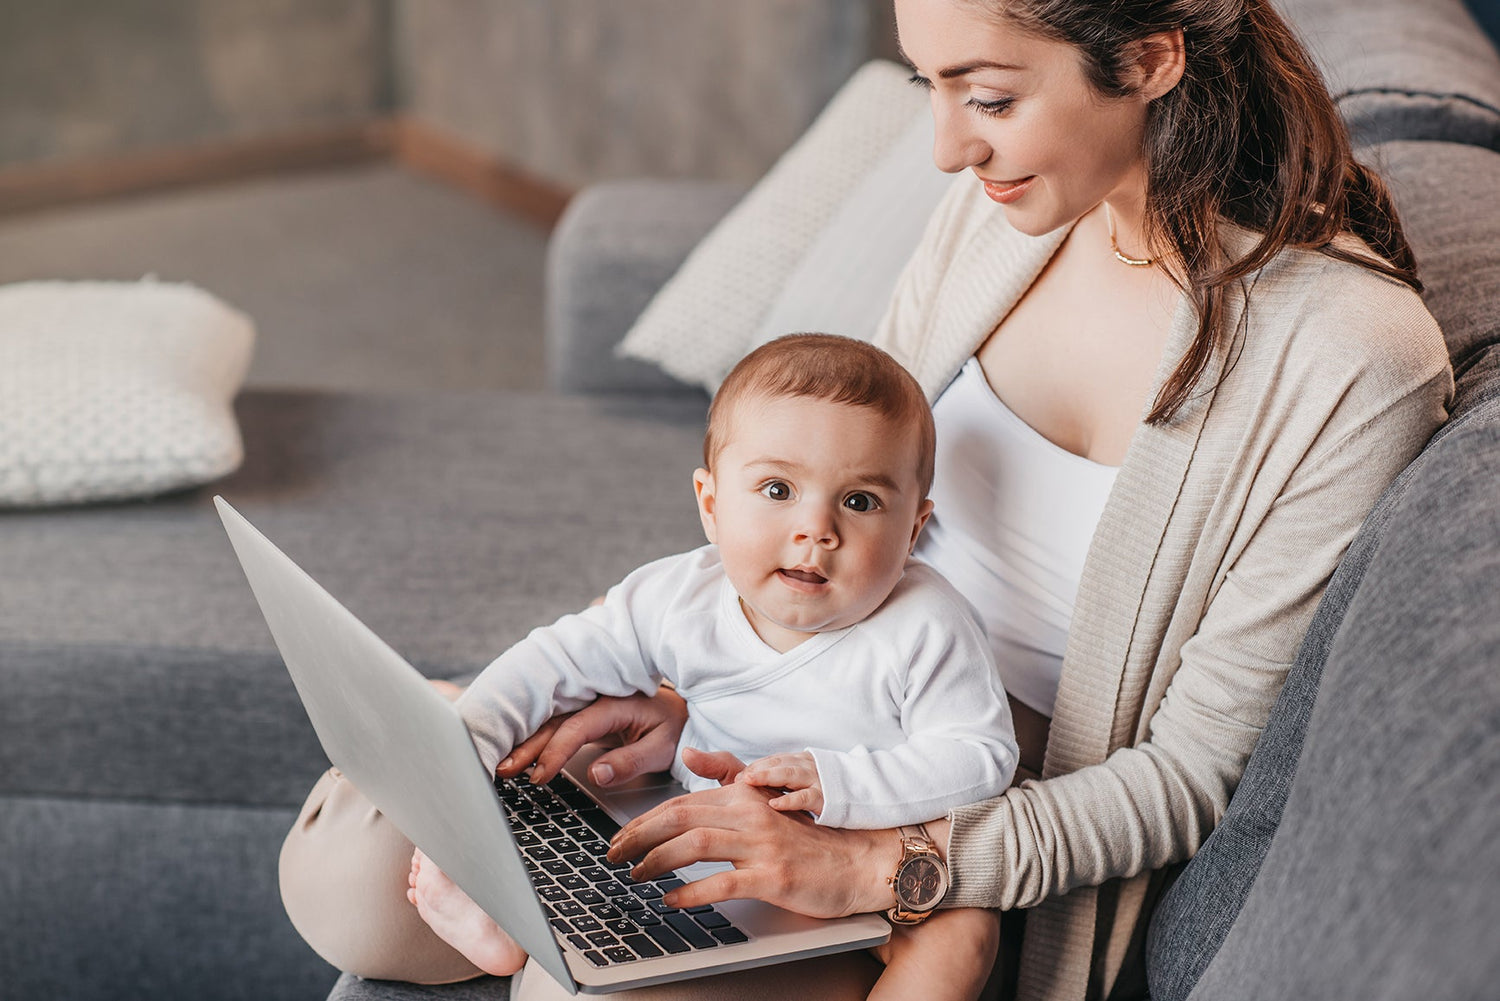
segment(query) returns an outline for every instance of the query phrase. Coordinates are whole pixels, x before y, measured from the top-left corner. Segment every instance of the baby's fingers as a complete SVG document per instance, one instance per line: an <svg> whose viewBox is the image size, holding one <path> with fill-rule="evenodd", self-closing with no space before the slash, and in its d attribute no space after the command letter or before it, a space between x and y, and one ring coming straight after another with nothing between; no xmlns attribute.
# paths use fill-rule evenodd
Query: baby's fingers
<svg viewBox="0 0 1500 1001"><path fill-rule="evenodd" d="M821 813L824 805L823 798L820 791L815 788L803 788L769 800L769 805L778 811L787 812L805 811L816 814Z"/></svg>

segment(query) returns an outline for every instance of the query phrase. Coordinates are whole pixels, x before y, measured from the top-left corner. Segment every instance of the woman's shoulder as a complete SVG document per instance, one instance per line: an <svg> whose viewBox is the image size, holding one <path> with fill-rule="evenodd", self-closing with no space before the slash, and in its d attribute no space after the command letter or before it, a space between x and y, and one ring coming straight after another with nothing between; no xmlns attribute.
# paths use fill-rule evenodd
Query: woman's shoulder
<svg viewBox="0 0 1500 1001"><path fill-rule="evenodd" d="M1287 363L1321 367L1332 363L1343 370L1375 368L1420 383L1448 368L1448 353L1441 331L1416 289L1373 268L1312 248L1287 248L1250 279L1247 294L1249 322L1264 333L1276 330L1284 341L1278 352ZM1357 237L1345 236L1335 242L1335 248L1376 261L1374 253Z"/></svg>

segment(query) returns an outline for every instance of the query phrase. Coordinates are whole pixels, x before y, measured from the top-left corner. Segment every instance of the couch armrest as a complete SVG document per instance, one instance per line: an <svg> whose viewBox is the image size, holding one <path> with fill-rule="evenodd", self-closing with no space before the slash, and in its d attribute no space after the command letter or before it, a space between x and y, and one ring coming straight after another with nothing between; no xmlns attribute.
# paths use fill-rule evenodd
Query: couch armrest
<svg viewBox="0 0 1500 1001"><path fill-rule="evenodd" d="M598 184L587 188L572 200L550 239L546 275L547 317L546 348L549 383L564 392L699 392L647 364L615 357L613 350L642 310L699 241L745 193L742 185L717 181L641 180Z"/></svg>

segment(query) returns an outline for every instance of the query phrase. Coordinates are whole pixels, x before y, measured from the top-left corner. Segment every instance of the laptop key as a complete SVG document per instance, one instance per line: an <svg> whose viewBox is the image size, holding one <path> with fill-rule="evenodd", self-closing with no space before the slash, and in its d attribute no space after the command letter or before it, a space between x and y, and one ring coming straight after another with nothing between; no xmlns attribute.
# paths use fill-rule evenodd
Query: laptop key
<svg viewBox="0 0 1500 1001"><path fill-rule="evenodd" d="M597 905L602 904L605 898L598 890L591 887L577 891L574 895L574 899L586 905Z"/></svg>
<svg viewBox="0 0 1500 1001"><path fill-rule="evenodd" d="M722 928L730 926L730 920L723 915L712 911L711 912L695 915L695 920L701 927L711 930L717 928Z"/></svg>
<svg viewBox="0 0 1500 1001"><path fill-rule="evenodd" d="M639 933L640 929L635 923L626 918L617 918L604 921L604 928L616 934L621 936Z"/></svg>
<svg viewBox="0 0 1500 1001"><path fill-rule="evenodd" d="M566 920L562 918L552 917L549 922L555 931L562 933L566 935L572 930Z"/></svg>
<svg viewBox="0 0 1500 1001"><path fill-rule="evenodd" d="M569 874L558 876L558 884L567 890L576 891L584 891L589 889L590 885L586 879L579 874L570 872Z"/></svg>
<svg viewBox="0 0 1500 1001"><path fill-rule="evenodd" d="M602 954L595 950L590 949L583 952L583 956L593 965L601 967L608 965L608 962Z"/></svg>
<svg viewBox="0 0 1500 1001"><path fill-rule="evenodd" d="M591 948L590 944L581 934L570 934L567 938L568 942L576 949L580 951L584 951Z"/></svg>
<svg viewBox="0 0 1500 1001"><path fill-rule="evenodd" d="M640 898L648 900L660 898L663 892L656 886L650 883L641 883L630 886L631 892Z"/></svg>
<svg viewBox="0 0 1500 1001"><path fill-rule="evenodd" d="M589 933L586 936L591 943L597 947L606 947L618 945L621 943L611 932L601 930Z"/></svg>
<svg viewBox="0 0 1500 1001"><path fill-rule="evenodd" d="M611 947L604 949L605 956L612 962L621 963L633 961L636 957L632 951L622 945Z"/></svg>
<svg viewBox="0 0 1500 1001"><path fill-rule="evenodd" d="M662 915L678 913L678 909L672 906L667 904L661 899L653 899L648 901L648 905L652 911Z"/></svg>
<svg viewBox="0 0 1500 1001"><path fill-rule="evenodd" d="M669 914L663 916L663 921L695 948L706 948L716 946L718 941L699 927L690 916L678 912Z"/></svg>
<svg viewBox="0 0 1500 1001"><path fill-rule="evenodd" d="M608 882L606 883L601 883L596 887L600 892L609 897L618 897L622 895L628 895L629 891L626 886L618 882Z"/></svg>
<svg viewBox="0 0 1500 1001"><path fill-rule="evenodd" d="M580 873L593 884L603 884L613 881L610 871L602 866L594 865L580 865L579 869Z"/></svg>
<svg viewBox="0 0 1500 1001"><path fill-rule="evenodd" d="M613 898L619 907L628 912L638 912L646 910L646 902L627 893L625 896L616 896Z"/></svg>
<svg viewBox="0 0 1500 1001"><path fill-rule="evenodd" d="M592 916L585 915L572 919L572 929L582 933L594 932L601 930L601 923Z"/></svg>
<svg viewBox="0 0 1500 1001"><path fill-rule="evenodd" d="M576 917L585 914L585 910L582 905L570 900L558 903L555 907L556 912L561 916L566 917Z"/></svg>
<svg viewBox="0 0 1500 1001"><path fill-rule="evenodd" d="M572 868L565 860L559 859L553 859L542 863L542 866L544 870L555 876L562 876L573 872Z"/></svg>
<svg viewBox="0 0 1500 1001"><path fill-rule="evenodd" d="M738 944L749 940L745 933L734 927L714 928L711 933L719 942L726 944Z"/></svg>
<svg viewBox="0 0 1500 1001"><path fill-rule="evenodd" d="M557 903L569 899L569 895L565 889L556 885L540 886L537 892L542 899L551 903Z"/></svg>
<svg viewBox="0 0 1500 1001"><path fill-rule="evenodd" d="M642 958L655 958L664 954L647 935L637 933L623 936L623 943Z"/></svg>
<svg viewBox="0 0 1500 1001"><path fill-rule="evenodd" d="M685 885L685 881L679 878L672 877L660 878L654 881L657 886L665 892Z"/></svg>
<svg viewBox="0 0 1500 1001"><path fill-rule="evenodd" d="M602 920L608 920L617 919L623 917L622 912L617 908L607 903L589 907L590 914Z"/></svg>
<svg viewBox="0 0 1500 1001"><path fill-rule="evenodd" d="M655 925L645 929L650 938L667 953L676 954L690 951L691 947L671 929L663 925Z"/></svg>

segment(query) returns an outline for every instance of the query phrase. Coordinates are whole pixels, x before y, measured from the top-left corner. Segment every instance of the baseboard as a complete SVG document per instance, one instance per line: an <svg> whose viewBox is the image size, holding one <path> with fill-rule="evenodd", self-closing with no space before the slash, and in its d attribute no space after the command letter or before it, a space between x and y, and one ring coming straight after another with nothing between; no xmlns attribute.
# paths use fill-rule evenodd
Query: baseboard
<svg viewBox="0 0 1500 1001"><path fill-rule="evenodd" d="M405 168L436 178L487 203L511 211L549 230L556 223L573 192L519 171L450 134L409 118L399 117L243 140L224 140L190 146L97 158L0 167L0 216L102 199L303 169L341 166L392 157Z"/></svg>
<svg viewBox="0 0 1500 1001"><path fill-rule="evenodd" d="M553 227L565 208L573 192L512 167L456 136L412 118L398 118L392 124L393 154L401 164L411 170L437 178L486 202L522 216L549 230Z"/></svg>
<svg viewBox="0 0 1500 1001"><path fill-rule="evenodd" d="M40 163L0 168L0 215L47 208L99 199L308 168L341 166L390 156L394 129L389 120L374 121L246 139L216 141L203 144L90 159Z"/></svg>

